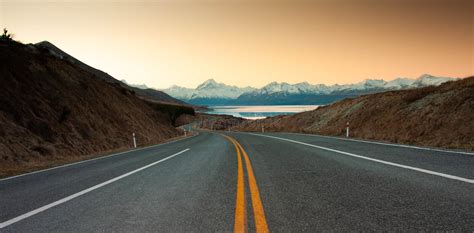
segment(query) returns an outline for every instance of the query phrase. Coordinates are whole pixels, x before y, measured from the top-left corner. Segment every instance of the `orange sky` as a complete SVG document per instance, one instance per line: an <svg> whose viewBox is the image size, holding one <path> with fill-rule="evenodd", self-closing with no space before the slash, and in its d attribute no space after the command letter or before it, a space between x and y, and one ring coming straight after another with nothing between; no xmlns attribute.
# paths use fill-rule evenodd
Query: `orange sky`
<svg viewBox="0 0 474 233"><path fill-rule="evenodd" d="M210 78L233 85L260 87L272 81L295 83L304 81L329 84L357 82L367 78L380 78L388 80L398 77L408 77L415 78L425 73L441 76L463 77L473 74L474 35L473 16L473 3L469 0L321 0L317 1L283 0L224 0L204 1L192 0L139 1L125 0L117 1L67 0L62 2L39 0L0 0L0 26L8 28L21 42L30 43L48 40L73 56L120 79L133 83L144 83L151 87L164 88L174 84L191 88Z"/></svg>

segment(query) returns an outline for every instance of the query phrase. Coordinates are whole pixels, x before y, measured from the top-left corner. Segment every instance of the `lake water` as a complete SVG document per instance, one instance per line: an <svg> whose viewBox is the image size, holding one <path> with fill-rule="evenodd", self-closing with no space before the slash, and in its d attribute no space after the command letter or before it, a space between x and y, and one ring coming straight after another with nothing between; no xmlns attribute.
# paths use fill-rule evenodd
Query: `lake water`
<svg viewBox="0 0 474 233"><path fill-rule="evenodd" d="M320 105L270 105L268 106L210 106L208 107L210 110L206 112L211 114L230 115L243 118L250 119L260 119L271 116L292 114L300 112L314 110Z"/></svg>

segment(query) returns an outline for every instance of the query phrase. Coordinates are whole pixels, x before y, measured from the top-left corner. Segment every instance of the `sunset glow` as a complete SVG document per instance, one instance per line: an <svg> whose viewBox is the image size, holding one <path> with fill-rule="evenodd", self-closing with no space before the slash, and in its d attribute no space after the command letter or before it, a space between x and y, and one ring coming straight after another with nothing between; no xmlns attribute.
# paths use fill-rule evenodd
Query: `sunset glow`
<svg viewBox="0 0 474 233"><path fill-rule="evenodd" d="M304 81L328 84L357 82L367 78L377 78L389 80L399 77L415 78L425 73L441 76L462 77L473 75L473 1L448 0L444 1L415 0L327 1L143 1L24 1L3 0L0 4L0 26L8 28L14 34L16 39L26 43L34 43L47 40L83 62L109 73L117 79L125 79L128 83L143 84L157 88L165 88L175 84L186 87L194 87L209 78L232 85L260 87L272 81L295 83Z"/></svg>

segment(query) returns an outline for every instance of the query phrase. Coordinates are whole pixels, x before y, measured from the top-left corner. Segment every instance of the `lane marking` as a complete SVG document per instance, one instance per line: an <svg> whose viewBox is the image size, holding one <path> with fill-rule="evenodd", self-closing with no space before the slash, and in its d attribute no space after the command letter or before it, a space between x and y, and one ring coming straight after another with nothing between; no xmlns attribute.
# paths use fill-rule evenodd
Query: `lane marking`
<svg viewBox="0 0 474 233"><path fill-rule="evenodd" d="M256 231L258 233L265 233L269 232L268 226L266 220L265 214L258 187L249 158L246 152L237 140L229 136L221 134L223 136L233 143L235 147L238 158L238 165L239 169L242 168L242 161L241 156L243 157L245 162L247 173L253 212ZM239 226L234 225L234 232L247 232L247 225L245 222L245 228L242 228L241 220L237 219L237 217L241 217L237 212L238 205L236 207L236 217L235 224L239 223ZM244 205L241 207L245 209L246 207L245 203L240 202L236 204ZM245 187L243 187L241 192L245 193ZM243 176L243 169L242 172L242 179L244 179Z"/></svg>
<svg viewBox="0 0 474 233"><path fill-rule="evenodd" d="M247 218L246 214L245 191L245 184L243 167L241 155L240 151L237 146L232 140L233 139L225 135L222 135L232 142L235 148L237 157L238 164L237 187L236 202L235 213L234 232L247 232Z"/></svg>
<svg viewBox="0 0 474 233"><path fill-rule="evenodd" d="M129 153L142 150L165 145L180 141L186 139L192 138L198 135L198 134L192 136L179 139L167 142L160 144L144 147L130 150L112 154L95 158L88 159L71 163L66 164L53 167L35 171L22 174L4 178L0 178L0 182L3 181L20 177L34 174L48 171L80 164L97 160L99 160L127 153Z"/></svg>
<svg viewBox="0 0 474 233"><path fill-rule="evenodd" d="M371 141L358 139L344 138L339 137L313 134L295 133L287 132L283 132L281 133L300 135L305 136L318 137L334 139L341 140L358 142L372 144L382 145L389 146L406 148L422 150L441 152L448 153L461 154L470 155L474 155L474 152L456 151L431 148L416 146L399 144Z"/></svg>
<svg viewBox="0 0 474 233"><path fill-rule="evenodd" d="M119 180L148 168L157 164L165 161L174 157L190 150L189 148L184 150L152 163L132 171L119 176L104 182L91 187L79 192L66 197L46 205L26 213L11 219L4 222L0 223L0 229L4 228L19 221L20 221L37 214L51 208L69 201L92 191Z"/></svg>
<svg viewBox="0 0 474 233"><path fill-rule="evenodd" d="M424 173L428 174L442 177L450 179L464 182L474 184L474 179L470 179L462 177L447 174L434 171L406 165L399 164L382 160L372 158L355 154L329 148L315 145L284 138L277 137L266 135L252 133L248 133L256 136L266 137L286 141L299 144L308 146L320 149L350 156L371 161L380 163L393 166L407 169Z"/></svg>
<svg viewBox="0 0 474 233"><path fill-rule="evenodd" d="M255 222L256 228L256 232L258 233L260 232L265 233L269 232L264 211L263 205L261 200L259 191L258 187L249 158L246 152L240 144L234 139L233 139L239 147L243 155L246 164L247 172L252 203Z"/></svg>

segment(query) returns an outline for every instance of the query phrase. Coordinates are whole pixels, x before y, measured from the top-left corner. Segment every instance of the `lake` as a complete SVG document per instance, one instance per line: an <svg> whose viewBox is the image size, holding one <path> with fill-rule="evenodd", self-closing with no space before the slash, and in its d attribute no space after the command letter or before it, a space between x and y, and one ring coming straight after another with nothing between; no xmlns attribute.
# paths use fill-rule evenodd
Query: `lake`
<svg viewBox="0 0 474 233"><path fill-rule="evenodd" d="M292 114L316 109L320 105L267 105L265 106L211 106L207 107L211 110L205 112L210 114L231 115L235 117L239 117L249 119L260 119L271 116Z"/></svg>

